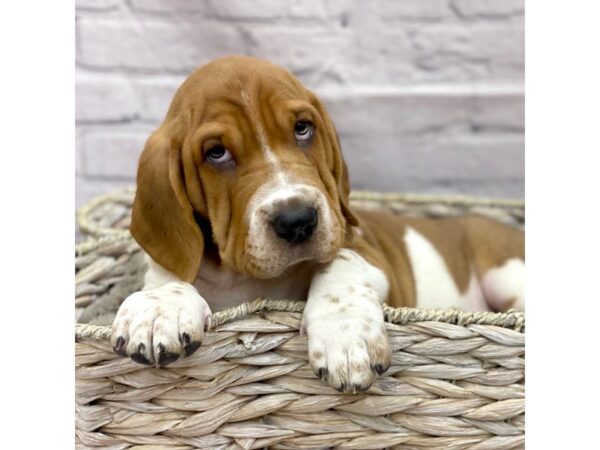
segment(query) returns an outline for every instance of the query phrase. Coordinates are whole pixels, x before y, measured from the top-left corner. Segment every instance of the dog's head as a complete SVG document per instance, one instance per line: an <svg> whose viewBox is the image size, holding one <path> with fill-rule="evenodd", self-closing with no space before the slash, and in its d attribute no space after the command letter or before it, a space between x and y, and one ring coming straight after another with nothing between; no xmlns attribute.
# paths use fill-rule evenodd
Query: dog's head
<svg viewBox="0 0 600 450"><path fill-rule="evenodd" d="M203 255L209 252L231 270L257 278L274 278L296 263L308 260L326 262L332 259L351 233L351 226L357 223L348 206L349 185L347 171L333 124L322 103L289 72L268 62L247 57L236 56L219 59L199 68L178 89L163 123L149 138L140 159L137 178L137 191L133 207L131 231L136 240L155 261L184 280L191 282L197 274Z"/></svg>

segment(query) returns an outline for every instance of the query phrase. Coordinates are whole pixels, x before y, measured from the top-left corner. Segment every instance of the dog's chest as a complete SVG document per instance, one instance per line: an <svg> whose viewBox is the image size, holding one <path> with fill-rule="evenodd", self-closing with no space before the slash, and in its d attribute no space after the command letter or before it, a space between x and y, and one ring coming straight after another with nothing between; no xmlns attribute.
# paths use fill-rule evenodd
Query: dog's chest
<svg viewBox="0 0 600 450"><path fill-rule="evenodd" d="M213 312L235 306L262 297L276 299L299 300L306 300L310 282L310 273L305 270L298 270L293 273L273 279L262 279L250 278L217 266L210 261L202 262L202 267L193 285L207 302Z"/></svg>

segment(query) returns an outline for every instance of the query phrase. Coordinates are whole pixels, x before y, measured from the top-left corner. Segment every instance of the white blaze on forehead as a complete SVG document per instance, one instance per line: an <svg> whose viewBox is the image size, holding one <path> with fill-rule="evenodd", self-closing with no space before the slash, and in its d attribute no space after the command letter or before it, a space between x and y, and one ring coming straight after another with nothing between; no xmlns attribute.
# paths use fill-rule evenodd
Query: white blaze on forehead
<svg viewBox="0 0 600 450"><path fill-rule="evenodd" d="M260 117L257 116L256 111L248 94L243 88L241 91L241 97L243 102L252 127L253 127L255 134L261 148L261 150L266 160L273 168L277 178L280 183L285 185L287 182L284 172L279 161L269 145Z"/></svg>
<svg viewBox="0 0 600 450"><path fill-rule="evenodd" d="M304 183L292 174L285 171L280 161L270 147L260 114L254 99L242 88L240 93L244 111L272 175L263 181L261 185L252 196L248 204L245 215L248 225L248 236L246 242L246 257L251 260L254 266L269 276L276 276L289 266L303 260L312 259L322 262L329 259L335 245L337 236L333 226L334 220L325 196L319 188ZM272 229L272 219L281 208L292 207L299 204L310 205L316 209L319 219L319 223L310 241L301 246L291 247L288 243L277 237Z"/></svg>

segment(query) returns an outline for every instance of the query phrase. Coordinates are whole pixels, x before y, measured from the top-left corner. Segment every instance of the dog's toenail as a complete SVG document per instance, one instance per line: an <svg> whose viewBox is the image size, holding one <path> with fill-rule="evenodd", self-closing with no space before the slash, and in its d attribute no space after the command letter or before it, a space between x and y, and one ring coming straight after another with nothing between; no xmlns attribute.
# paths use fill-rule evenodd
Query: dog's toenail
<svg viewBox="0 0 600 450"><path fill-rule="evenodd" d="M152 364L143 354L139 353L135 353L131 355L131 359L136 362L140 364L148 365L152 365Z"/></svg>
<svg viewBox="0 0 600 450"><path fill-rule="evenodd" d="M200 347L201 343L202 342L197 341L193 341L184 346L186 356L190 356L191 355Z"/></svg>
<svg viewBox="0 0 600 450"><path fill-rule="evenodd" d="M119 336L113 349L116 353L122 356L127 356L127 354L124 347L125 347L125 341L123 337Z"/></svg>
<svg viewBox="0 0 600 450"><path fill-rule="evenodd" d="M320 378L324 380L327 380L328 374L328 369L326 368L319 368L316 373L316 375Z"/></svg>
<svg viewBox="0 0 600 450"><path fill-rule="evenodd" d="M179 358L179 354L174 352L167 352L163 344L159 344L158 347L159 353L158 362L160 367L163 367L175 361Z"/></svg>

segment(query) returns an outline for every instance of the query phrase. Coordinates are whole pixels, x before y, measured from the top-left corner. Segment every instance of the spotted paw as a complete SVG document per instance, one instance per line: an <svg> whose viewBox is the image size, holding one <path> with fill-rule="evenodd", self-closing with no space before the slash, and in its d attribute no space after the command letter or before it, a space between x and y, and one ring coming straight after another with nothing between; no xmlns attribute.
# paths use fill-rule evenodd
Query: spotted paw
<svg viewBox="0 0 600 450"><path fill-rule="evenodd" d="M389 284L385 275L382 271L368 262L357 252L349 249L341 249L335 259L328 264L313 277L303 318L302 328L308 336L309 361L316 374L336 389L343 392L358 392L367 390L378 376L384 373L390 367L391 355L381 304L387 297L389 290Z"/></svg>
<svg viewBox="0 0 600 450"><path fill-rule="evenodd" d="M201 344L205 330L210 327L211 311L207 303L190 284L181 282L170 282L157 288L133 293L122 304L113 323L111 342L116 353L126 356L141 364L164 367L183 356L188 356L194 353Z"/></svg>
<svg viewBox="0 0 600 450"><path fill-rule="evenodd" d="M309 358L310 364L317 375L340 392L365 392L372 384L378 375L383 374L390 366L391 354L380 305L367 299L360 298L360 292L357 292L344 300L335 301L339 298L334 296L323 299L323 305L316 311L311 311L311 315L306 322L306 332L308 336Z"/></svg>

